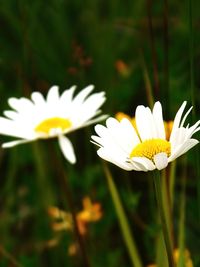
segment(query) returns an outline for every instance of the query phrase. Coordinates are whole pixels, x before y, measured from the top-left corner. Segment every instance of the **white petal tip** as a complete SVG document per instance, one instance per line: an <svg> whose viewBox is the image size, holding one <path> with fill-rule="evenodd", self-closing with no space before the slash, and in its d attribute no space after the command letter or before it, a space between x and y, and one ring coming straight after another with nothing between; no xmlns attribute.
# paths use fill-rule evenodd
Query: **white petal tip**
<svg viewBox="0 0 200 267"><path fill-rule="evenodd" d="M167 154L162 152L163 153L156 154L154 157L154 162L156 166L157 169L160 170L161 170L167 167L168 163L168 159Z"/></svg>
<svg viewBox="0 0 200 267"><path fill-rule="evenodd" d="M72 144L68 138L62 135L61 134L58 138L59 144L62 152L64 156L71 164L75 164L76 163L76 159L74 151Z"/></svg>

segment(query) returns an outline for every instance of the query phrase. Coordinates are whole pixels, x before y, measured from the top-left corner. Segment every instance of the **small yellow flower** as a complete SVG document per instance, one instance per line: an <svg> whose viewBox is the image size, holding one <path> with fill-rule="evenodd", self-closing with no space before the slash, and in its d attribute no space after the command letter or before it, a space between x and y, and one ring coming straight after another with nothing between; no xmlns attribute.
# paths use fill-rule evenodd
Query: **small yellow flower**
<svg viewBox="0 0 200 267"><path fill-rule="evenodd" d="M53 218L55 221L51 224L52 228L54 231L71 230L73 229L73 225L72 218L71 214L62 210L61 210L54 206L50 206L52 207L49 207L47 213L48 211L49 216Z"/></svg>
<svg viewBox="0 0 200 267"><path fill-rule="evenodd" d="M102 215L101 207L100 203L92 203L91 199L89 197L85 197L82 202L83 202L83 210L82 210L76 214L76 218L80 234L85 235L87 232L87 227L88 223L95 222L101 219ZM52 224L52 229L55 231L69 230L73 230L73 222L71 213L63 211L58 208L54 206L50 206L52 207L49 207L47 213L48 211L49 216L55 220Z"/></svg>
<svg viewBox="0 0 200 267"><path fill-rule="evenodd" d="M77 216L79 220L81 220L87 222L94 222L99 220L102 216L101 206L100 203L92 203L91 199L89 197L85 197L83 200L83 210L79 212Z"/></svg>
<svg viewBox="0 0 200 267"><path fill-rule="evenodd" d="M98 146L99 146L97 153L100 157L116 165L125 170L129 171L133 170L140 171L151 171L156 169L160 170L166 168L169 162L171 162L186 152L199 143L199 141L191 137L200 130L200 120L193 125L184 127L185 121L192 108L189 109L183 117L183 113L186 106L186 102L185 100L177 113L173 121L166 124L163 119L162 108L160 102L156 102L152 111L147 107L141 105L136 108L135 117L135 126L133 119L126 116L119 121L116 119L111 117L106 120L106 127L99 124L94 127L97 134L92 136L92 142Z"/></svg>
<svg viewBox="0 0 200 267"><path fill-rule="evenodd" d="M183 266L188 267L193 267L193 263L191 258L190 255L189 251L186 249L185 248L184 257L185 265ZM174 259L176 264L178 264L179 258L180 252L179 254L179 249L175 249L173 252ZM150 264L146 267L155 267L158 265L154 264Z"/></svg>

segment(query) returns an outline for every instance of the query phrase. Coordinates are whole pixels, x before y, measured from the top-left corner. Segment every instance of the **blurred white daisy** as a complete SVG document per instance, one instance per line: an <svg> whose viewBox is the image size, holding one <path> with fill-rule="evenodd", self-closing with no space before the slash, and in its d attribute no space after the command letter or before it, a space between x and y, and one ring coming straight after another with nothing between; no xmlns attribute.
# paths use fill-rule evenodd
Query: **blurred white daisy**
<svg viewBox="0 0 200 267"><path fill-rule="evenodd" d="M156 102L152 111L147 107L141 105L136 108L135 117L136 126L135 128L129 119L125 118L120 121L114 118L108 118L106 121L106 127L99 124L95 126L95 130L98 136L92 136L92 142L100 147L97 152L98 155L105 160L111 162L125 170L148 171L156 169L160 170L166 167L168 163L185 153L199 142L198 140L191 138L193 134L200 130L200 120L190 127L189 124L185 127L184 126L185 121L192 107L188 110L183 118L182 117L186 104L186 100L178 111L175 117L169 139L167 138L162 113L162 107L160 102Z"/></svg>
<svg viewBox="0 0 200 267"><path fill-rule="evenodd" d="M72 144L65 134L99 121L106 118L106 116L95 117L101 112L99 109L101 105L105 102L105 92L96 93L89 95L94 88L94 85L89 85L80 92L73 98L74 91L77 86L72 86L70 89L66 90L60 95L58 86L54 86L49 89L46 99L45 99L40 92L33 92L31 95L31 100L23 97L18 99L16 98L10 98L8 101L9 105L15 110L4 111L4 115L8 118L0 117L0 134L20 138L20 140L4 143L2 147L7 148L23 143L32 141L38 139L44 139L56 137L58 138L59 145L66 159L71 163L75 163L76 159Z"/></svg>

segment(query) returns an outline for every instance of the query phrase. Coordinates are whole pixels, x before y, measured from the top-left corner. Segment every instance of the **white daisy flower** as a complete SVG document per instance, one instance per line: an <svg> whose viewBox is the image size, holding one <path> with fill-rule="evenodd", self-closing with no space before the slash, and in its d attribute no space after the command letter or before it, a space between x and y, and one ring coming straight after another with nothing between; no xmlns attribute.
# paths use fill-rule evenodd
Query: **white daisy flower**
<svg viewBox="0 0 200 267"><path fill-rule="evenodd" d="M6 148L38 139L44 139L56 137L58 138L59 145L65 157L70 163L75 164L76 159L72 144L65 134L99 121L106 118L106 116L95 117L101 112L99 109L101 105L105 102L105 92L95 93L89 96L94 87L93 85L90 85L85 88L73 98L73 96L76 86L72 86L70 89L66 90L60 95L58 86L54 86L49 89L46 99L45 99L40 92L33 92L31 95L31 100L23 97L18 99L16 98L11 98L7 101L13 110L4 111L4 115L8 118L0 117L0 134L20 138L20 140L4 143L1 147Z"/></svg>
<svg viewBox="0 0 200 267"><path fill-rule="evenodd" d="M182 117L186 104L185 100L178 111L173 122L172 130L169 139L167 139L163 119L161 102L156 102L152 111L147 107L141 105L136 108L135 116L136 124L136 129L127 117L119 121L114 118L108 118L106 121L106 127L99 124L95 126L95 130L98 136L92 136L92 142L99 146L97 153L100 157L120 167L125 170L148 171L157 169L160 170L167 167L168 163L185 153L199 142L198 140L191 138L193 134L200 130L200 120L190 127L188 124L185 128L184 125L185 121L192 108L192 106L187 112L183 118Z"/></svg>

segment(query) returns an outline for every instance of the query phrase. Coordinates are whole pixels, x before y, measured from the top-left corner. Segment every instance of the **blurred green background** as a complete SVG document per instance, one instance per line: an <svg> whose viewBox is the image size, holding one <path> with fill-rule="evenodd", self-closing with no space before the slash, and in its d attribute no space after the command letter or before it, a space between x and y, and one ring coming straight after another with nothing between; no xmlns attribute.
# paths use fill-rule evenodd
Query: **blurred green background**
<svg viewBox="0 0 200 267"><path fill-rule="evenodd" d="M29 97L32 91L39 91L46 95L49 88L55 84L60 86L60 93L74 84L78 86L77 92L89 84L95 84L95 91L106 91L107 100L101 109L112 116L121 111L133 116L136 106L140 104L151 105L150 88L154 99L162 101L165 120L172 120L177 110L184 100L195 106L198 118L200 102L199 92L200 82L199 68L200 56L200 19L199 15L200 5L199 1L153 1L85 0L59 0L41 1L9 0L0 2L0 98L1 113L8 108L7 101L9 97ZM102 203L103 217L99 221L90 225L85 240L86 249L92 266L127 267L131 265L123 240L100 160L96 154L96 148L89 141L94 131L92 126L70 134L77 157L77 163L74 167L63 159L55 140L40 141L0 151L0 266L83 266L80 257L68 255L68 248L74 238L71 233L63 231L58 245L50 248L47 244L55 235L51 227L51 220L47 213L48 207L53 205L66 210L65 196L58 178L64 173L68 176L73 194L73 199L76 210L81 210L83 197L88 196L95 202ZM127 173L109 164L115 180L140 252L144 265L155 262L156 251L154 246L158 228L156 221L156 208L151 186L151 174L131 172ZM176 243L179 237L180 200L183 189L183 180L186 176L185 237L186 246L190 251L194 266L200 266L200 235L198 211L198 182L195 152L200 153L198 148L188 153L187 158L178 159L176 173L174 219ZM1 136L1 143L12 138ZM190 3L194 5L190 14Z"/></svg>

